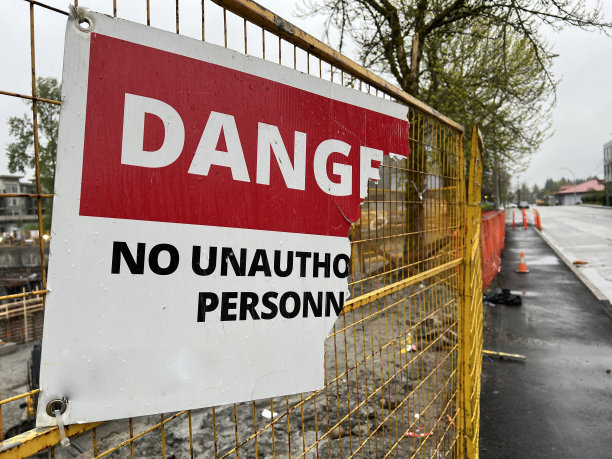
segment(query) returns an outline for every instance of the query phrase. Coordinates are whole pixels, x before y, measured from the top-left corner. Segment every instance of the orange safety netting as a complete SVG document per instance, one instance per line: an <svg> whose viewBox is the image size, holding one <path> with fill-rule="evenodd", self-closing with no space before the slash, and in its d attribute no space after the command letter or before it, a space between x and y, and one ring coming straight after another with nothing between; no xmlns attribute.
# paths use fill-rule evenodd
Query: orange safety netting
<svg viewBox="0 0 612 459"><path fill-rule="evenodd" d="M504 247L505 239L505 211L490 211L482 213L481 232L482 262L482 273L483 289L487 288L491 282L501 269L501 253Z"/></svg>

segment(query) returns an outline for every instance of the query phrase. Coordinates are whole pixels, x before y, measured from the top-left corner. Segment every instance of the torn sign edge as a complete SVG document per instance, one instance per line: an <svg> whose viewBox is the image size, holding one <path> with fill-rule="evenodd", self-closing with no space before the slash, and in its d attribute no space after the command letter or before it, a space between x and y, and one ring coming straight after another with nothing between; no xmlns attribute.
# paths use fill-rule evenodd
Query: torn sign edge
<svg viewBox="0 0 612 459"><path fill-rule="evenodd" d="M87 16L92 20L93 30L86 32L76 27L74 18L70 17L66 25L65 52L64 60L61 117L58 151L68 152L77 161L71 167L82 171L83 161L82 154L85 136L85 117L88 91L90 44L91 33L98 33L144 46L210 63L270 80L298 89L386 115L406 122L406 129L411 128L408 119L409 110L407 106L328 81L278 64L240 53L222 47L147 26L88 11ZM377 167L372 167L370 180L376 181L380 180L380 169L386 155L394 160L407 158L410 152L408 141L406 143L406 155L396 152L383 154L383 159ZM71 183L55 189L62 190L57 193L60 200L62 191L65 199L67 193L74 194L81 182L81 177ZM348 300L348 280L344 280L346 284L345 291ZM359 198L359 202L363 203L367 197L367 188L365 198ZM345 238L348 245L349 224ZM53 421L39 425L55 425ZM71 394L65 394L68 400ZM355 223L347 219L350 224Z"/></svg>

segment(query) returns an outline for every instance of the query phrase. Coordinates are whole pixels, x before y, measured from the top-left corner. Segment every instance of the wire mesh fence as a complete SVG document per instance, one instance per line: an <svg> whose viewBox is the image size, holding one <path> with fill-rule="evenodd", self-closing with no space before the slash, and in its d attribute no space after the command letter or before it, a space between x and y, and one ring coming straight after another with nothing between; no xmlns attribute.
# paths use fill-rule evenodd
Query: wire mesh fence
<svg viewBox="0 0 612 459"><path fill-rule="evenodd" d="M325 386L319 391L263 400L100 423L69 426L67 431L74 441L71 452L96 457L435 457L477 455L479 411L478 406L482 330L479 249L480 232L479 191L482 145L477 134L472 147L468 189L466 195L462 127L257 4L246 0L121 2L117 0L88 2L92 9L220 45L409 106L411 156L400 160L384 158L378 184L371 181L360 219L351 227L350 297L325 343ZM37 95L38 62L61 61L62 49L48 35L61 33L68 11L50 1L12 0L11 10L28 28L29 66L18 79L29 82L28 88L11 85L11 78L1 79L0 96L5 100L26 100L30 105L36 193L27 194L1 193L0 199L22 197L36 200L40 285L0 297L0 303L22 302L20 323L27 341L37 338L32 315L43 308L46 291L45 254L48 248L43 220L54 196L41 183L39 124L40 104L57 106L62 102ZM8 382L0 387L0 457L23 457L41 453L53 457L69 457L69 452L60 446L57 428L32 429L37 385L30 377L29 387ZM35 297L43 298L35 311L22 306ZM19 315L19 307L9 306L10 314ZM5 45L13 37L1 36Z"/></svg>

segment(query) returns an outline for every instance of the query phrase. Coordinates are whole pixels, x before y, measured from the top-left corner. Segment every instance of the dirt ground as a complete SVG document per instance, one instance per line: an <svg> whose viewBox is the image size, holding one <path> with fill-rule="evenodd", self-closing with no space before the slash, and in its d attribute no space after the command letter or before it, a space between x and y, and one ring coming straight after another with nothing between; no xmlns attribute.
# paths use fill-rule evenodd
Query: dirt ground
<svg viewBox="0 0 612 459"><path fill-rule="evenodd" d="M337 333L326 341L326 372L327 388L316 395L302 394L217 407L193 410L191 416L193 450L196 457L221 457L239 444L238 456L234 451L229 457L251 457L272 458L297 457L307 452L304 457L339 458L354 455L361 457L383 457L391 449L393 457L444 457L452 454L455 435L454 417L457 385L456 368L456 304L450 289L439 281L437 284L413 286L339 317L335 327ZM13 354L0 357L0 392L3 398L27 391L26 367L31 345L23 345ZM189 418L185 414L164 425L165 457L190 458ZM106 422L96 430L98 454L129 438L129 420ZM162 458L162 431L158 428L134 441L135 457ZM16 402L2 408L4 430L20 421L24 411ZM133 430L136 435L160 421L160 415L133 419ZM86 452L83 457L93 456L92 432L80 436L76 441ZM130 444L107 456L121 458L130 456ZM271 423L264 410L274 411L277 421L254 437L254 433ZM57 458L72 457L67 450L57 447L55 453ZM405 437L407 431L430 434L423 438ZM418 347L416 352L407 351L411 340ZM166 413L166 419L174 413Z"/></svg>
<svg viewBox="0 0 612 459"><path fill-rule="evenodd" d="M14 346L15 351L4 355L0 355L0 399L5 399L28 391L28 379L27 364L30 357L32 347L35 343L19 345ZM10 428L19 425L25 418L25 410L19 406L25 401L21 400L2 406L2 423L5 432Z"/></svg>

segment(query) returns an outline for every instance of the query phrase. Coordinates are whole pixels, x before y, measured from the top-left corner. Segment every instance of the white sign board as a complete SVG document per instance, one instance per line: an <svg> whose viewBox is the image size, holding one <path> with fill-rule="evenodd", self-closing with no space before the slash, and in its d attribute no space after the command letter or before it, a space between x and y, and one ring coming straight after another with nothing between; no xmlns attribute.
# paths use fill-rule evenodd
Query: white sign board
<svg viewBox="0 0 612 459"><path fill-rule="evenodd" d="M385 154L408 155L408 108L265 61L185 37L91 12L92 32L79 31L71 18L67 23L53 223L41 371L41 390L37 426L54 425L45 408L52 399L67 400L64 423L80 423L224 404L320 389L324 382L323 343L346 300L350 250L347 234L351 223L360 217L360 204Z"/></svg>

